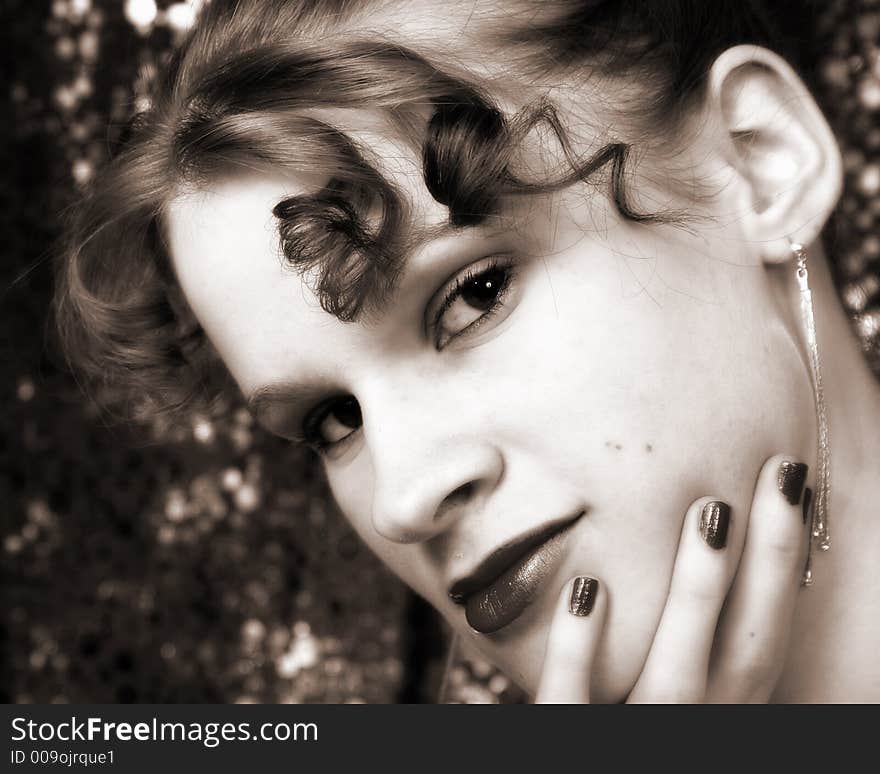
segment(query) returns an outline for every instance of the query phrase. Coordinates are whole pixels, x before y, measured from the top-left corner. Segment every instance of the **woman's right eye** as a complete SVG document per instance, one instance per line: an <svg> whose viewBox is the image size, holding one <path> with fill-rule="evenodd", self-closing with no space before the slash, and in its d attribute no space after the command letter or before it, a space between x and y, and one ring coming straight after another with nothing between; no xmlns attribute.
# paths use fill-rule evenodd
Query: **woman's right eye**
<svg viewBox="0 0 880 774"><path fill-rule="evenodd" d="M320 452L342 442L351 436L362 424L362 418L359 404L353 396L347 396L326 402L315 409L305 418L303 432L306 442Z"/></svg>

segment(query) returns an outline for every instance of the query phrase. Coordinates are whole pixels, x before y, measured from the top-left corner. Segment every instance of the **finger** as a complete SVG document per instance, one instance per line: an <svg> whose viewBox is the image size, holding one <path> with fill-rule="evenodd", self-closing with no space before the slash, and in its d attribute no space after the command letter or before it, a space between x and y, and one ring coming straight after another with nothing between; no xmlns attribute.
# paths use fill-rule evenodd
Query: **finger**
<svg viewBox="0 0 880 774"><path fill-rule="evenodd" d="M665 607L643 670L627 701L634 702L702 702L705 693L710 653L719 615L735 570L735 560L744 539L745 524L732 513L729 505L717 498L705 497L694 502L687 512Z"/></svg>
<svg viewBox="0 0 880 774"><path fill-rule="evenodd" d="M772 692L782 667L809 539L809 532L803 499L808 467L791 456L777 455L767 461L759 474L752 504L744 551L718 629L711 661L708 696L710 700L725 702L766 701Z"/></svg>
<svg viewBox="0 0 880 774"><path fill-rule="evenodd" d="M589 703L590 691L590 675L607 608L607 595L602 584L597 579L587 576L580 576L566 583L561 591L550 627L542 670L536 694L535 703Z"/></svg>

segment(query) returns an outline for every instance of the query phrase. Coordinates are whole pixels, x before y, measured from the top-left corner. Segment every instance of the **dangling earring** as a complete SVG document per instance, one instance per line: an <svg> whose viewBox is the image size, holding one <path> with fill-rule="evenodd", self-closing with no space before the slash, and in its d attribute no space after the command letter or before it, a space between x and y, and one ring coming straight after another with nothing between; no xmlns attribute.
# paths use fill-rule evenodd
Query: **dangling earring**
<svg viewBox="0 0 880 774"><path fill-rule="evenodd" d="M828 429L814 314L808 274L806 250L802 244L791 242L790 246L796 260L796 273L800 294L800 305L807 347L816 414L818 442L816 490L811 505L811 537L817 539L820 550L827 551L830 547L830 535L828 525L828 516L830 493L829 471L830 463ZM801 585L809 586L812 582L811 539L806 564Z"/></svg>

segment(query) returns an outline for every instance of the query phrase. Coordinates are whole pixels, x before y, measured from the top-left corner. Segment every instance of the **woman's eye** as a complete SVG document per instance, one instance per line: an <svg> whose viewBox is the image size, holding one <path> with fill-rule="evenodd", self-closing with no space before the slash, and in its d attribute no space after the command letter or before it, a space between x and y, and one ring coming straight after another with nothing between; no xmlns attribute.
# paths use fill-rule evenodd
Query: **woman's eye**
<svg viewBox="0 0 880 774"><path fill-rule="evenodd" d="M313 411L306 419L304 423L304 434L306 442L320 451L343 441L361 426L362 420L360 407L356 399L352 396L347 396L324 404Z"/></svg>
<svg viewBox="0 0 880 774"><path fill-rule="evenodd" d="M431 316L435 346L440 350L454 339L467 332L473 332L498 314L504 307L517 272L511 259L494 256L478 262L468 267L451 281L440 293L440 306Z"/></svg>

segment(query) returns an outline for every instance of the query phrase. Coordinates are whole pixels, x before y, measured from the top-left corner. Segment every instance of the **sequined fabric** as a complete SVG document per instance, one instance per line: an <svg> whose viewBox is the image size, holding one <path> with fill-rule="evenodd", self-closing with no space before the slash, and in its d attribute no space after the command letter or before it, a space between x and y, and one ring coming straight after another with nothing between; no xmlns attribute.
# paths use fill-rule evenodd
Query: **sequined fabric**
<svg viewBox="0 0 880 774"><path fill-rule="evenodd" d="M845 189L834 220L826 230L825 240L834 268L843 303L874 372L880 375L880 81L880 3L875 0L852 0L830 3L820 16L817 35L822 45L814 50L827 52L818 59L817 96L837 136L843 155L845 170Z"/></svg>

